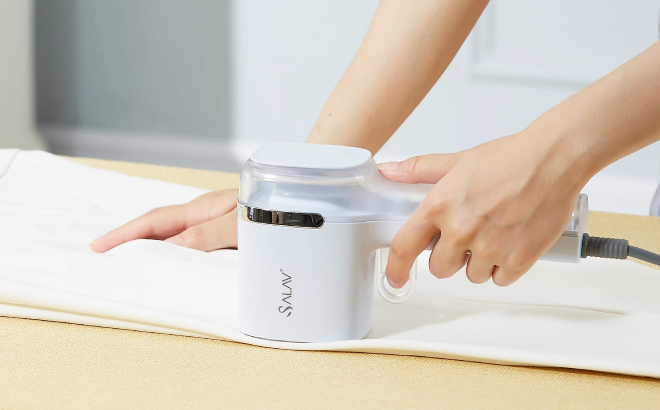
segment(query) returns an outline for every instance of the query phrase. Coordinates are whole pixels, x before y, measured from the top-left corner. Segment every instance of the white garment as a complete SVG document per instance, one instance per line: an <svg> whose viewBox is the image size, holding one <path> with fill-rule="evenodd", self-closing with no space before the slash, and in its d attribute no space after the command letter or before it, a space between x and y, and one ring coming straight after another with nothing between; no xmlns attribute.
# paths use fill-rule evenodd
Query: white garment
<svg viewBox="0 0 660 410"><path fill-rule="evenodd" d="M318 344L276 342L248 337L237 331L237 251L198 252L158 241L140 240L122 245L104 254L93 253L87 245L92 239L155 207L186 202L201 194L204 190L89 168L43 152L0 150L0 315L224 339L264 346L290 349L371 352L451 358L494 363L566 367L656 377L660 377L660 272L628 261L586 260L577 265L540 262L516 284L502 289L492 284L472 285L462 273L441 281L420 270L417 294L403 305L391 305L374 296L374 327L366 339Z"/></svg>

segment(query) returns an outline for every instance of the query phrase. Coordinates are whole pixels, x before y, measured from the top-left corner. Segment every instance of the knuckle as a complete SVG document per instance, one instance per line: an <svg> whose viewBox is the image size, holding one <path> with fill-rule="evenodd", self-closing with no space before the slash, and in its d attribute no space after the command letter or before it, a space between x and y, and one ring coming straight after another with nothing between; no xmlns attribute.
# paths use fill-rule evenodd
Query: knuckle
<svg viewBox="0 0 660 410"><path fill-rule="evenodd" d="M218 197L222 197L222 191L212 191L201 195L193 199L185 204L183 205L193 204L195 205L209 201L211 201Z"/></svg>
<svg viewBox="0 0 660 410"><path fill-rule="evenodd" d="M181 234L181 238L184 243L186 247L194 247L204 243L205 237L205 230L201 226L197 225L188 229Z"/></svg>
<svg viewBox="0 0 660 410"><path fill-rule="evenodd" d="M452 218L448 223L447 231L452 240L453 241L458 244L465 244L471 242L475 238L478 228L473 222L466 221L461 218Z"/></svg>
<svg viewBox="0 0 660 410"><path fill-rule="evenodd" d="M400 162L397 166L397 171L407 174L407 175L412 174L413 171L412 171L414 167L415 157L411 157Z"/></svg>
<svg viewBox="0 0 660 410"><path fill-rule="evenodd" d="M506 287L515 282L515 277L516 279L517 275L513 275L511 271L503 271L497 275L493 275L493 283L498 286L501 287Z"/></svg>
<svg viewBox="0 0 660 410"><path fill-rule="evenodd" d="M496 258L499 253L495 244L482 241L476 241L472 247L472 252L480 256L480 258L492 261Z"/></svg>
<svg viewBox="0 0 660 410"><path fill-rule="evenodd" d="M424 209L428 215L435 219L446 213L449 209L449 202L448 197L435 195L436 196L429 196L429 201L425 201L421 204L425 207L421 208Z"/></svg>
<svg viewBox="0 0 660 410"><path fill-rule="evenodd" d="M150 216L155 216L161 213L163 213L162 212L164 208L162 207L156 207L158 208L154 208L147 212L145 215Z"/></svg>
<svg viewBox="0 0 660 410"><path fill-rule="evenodd" d="M425 164L426 162L422 156L416 156L412 158L412 172L415 173L419 173L423 171L424 171Z"/></svg>
<svg viewBox="0 0 660 410"><path fill-rule="evenodd" d="M147 216L153 219L163 218L167 216L169 211L176 208L178 206L176 205L172 205L170 206L158 207L150 210L144 215Z"/></svg>
<svg viewBox="0 0 660 410"><path fill-rule="evenodd" d="M410 252L407 247L403 245L400 241L393 241L390 247L389 252L389 258L396 260L404 260L410 258Z"/></svg>
<svg viewBox="0 0 660 410"><path fill-rule="evenodd" d="M434 277L435 277L438 279L446 279L450 278L454 276L455 272L447 271L441 271L443 272L432 273Z"/></svg>
<svg viewBox="0 0 660 410"><path fill-rule="evenodd" d="M488 281L493 275L493 270L492 266L489 271L484 269L477 270L473 268L468 267L465 273L469 281L477 285L488 282Z"/></svg>
<svg viewBox="0 0 660 410"><path fill-rule="evenodd" d="M465 255L457 251L450 251L436 246L433 250L429 262L429 270L436 278L443 279L451 277L457 272L459 271L465 262Z"/></svg>
<svg viewBox="0 0 660 410"><path fill-rule="evenodd" d="M516 272L526 272L531 266L534 262L532 258L525 253L520 252L510 253L506 260L505 268L506 266L507 271Z"/></svg>
<svg viewBox="0 0 660 410"><path fill-rule="evenodd" d="M399 163L396 170L408 176L413 176L417 174L425 172L427 165L427 160L422 156L413 156Z"/></svg>
<svg viewBox="0 0 660 410"><path fill-rule="evenodd" d="M432 275L439 279L445 279L453 276L456 272L452 269L451 269L444 265L436 262L436 263L431 262L429 265L429 269Z"/></svg>
<svg viewBox="0 0 660 410"><path fill-rule="evenodd" d="M515 282L529 270L533 265L535 261L535 258L525 253L515 253L517 254L511 254L506 260L506 262L502 267L501 271L498 271L497 274L493 275L493 282L498 286L505 287L510 285Z"/></svg>
<svg viewBox="0 0 660 410"><path fill-rule="evenodd" d="M466 275L468 279L471 283L478 284L482 284L486 282L490 279L491 275L491 273L485 274L485 272L474 272L474 270L467 269L469 270L466 271Z"/></svg>

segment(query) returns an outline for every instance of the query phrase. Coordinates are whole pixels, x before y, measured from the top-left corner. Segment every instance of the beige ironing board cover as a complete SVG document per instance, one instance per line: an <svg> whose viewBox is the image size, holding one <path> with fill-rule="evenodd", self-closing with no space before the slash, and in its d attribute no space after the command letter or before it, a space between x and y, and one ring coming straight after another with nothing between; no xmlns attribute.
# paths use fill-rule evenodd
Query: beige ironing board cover
<svg viewBox="0 0 660 410"><path fill-rule="evenodd" d="M43 152L35 151L0 150L0 315L220 339L285 349L367 352L452 358L491 363L575 368L660 378L660 271L627 261L586 260L577 265L540 262L515 285L501 289L492 284L472 285L462 273L443 281L433 278L421 262L417 294L408 302L395 306L374 297L374 328L364 340L314 344L274 342L249 337L237 332L237 251L198 252L157 241L139 240L122 245L104 254L93 253L87 245L93 238L155 207L187 202L205 190L90 168Z"/></svg>

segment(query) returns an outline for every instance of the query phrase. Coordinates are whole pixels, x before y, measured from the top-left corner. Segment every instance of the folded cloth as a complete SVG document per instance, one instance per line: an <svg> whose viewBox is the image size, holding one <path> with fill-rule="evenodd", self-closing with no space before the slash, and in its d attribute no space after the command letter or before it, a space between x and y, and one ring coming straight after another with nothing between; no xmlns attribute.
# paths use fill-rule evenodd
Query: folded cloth
<svg viewBox="0 0 660 410"><path fill-rule="evenodd" d="M43 152L0 149L0 315L228 340L275 348L384 353L448 358L505 364L566 367L654 377L660 377L660 272L628 261L586 260L576 265L540 261L515 285L501 289L491 283L473 286L461 271L451 279L437 280L428 272L428 264L421 263L417 293L407 302L396 306L374 297L374 326L366 339L327 343L286 343L253 338L237 332L237 251L199 252L159 241L139 240L124 244L104 254L93 253L87 245L96 237L156 207L187 202L206 191L199 189L94 169Z"/></svg>

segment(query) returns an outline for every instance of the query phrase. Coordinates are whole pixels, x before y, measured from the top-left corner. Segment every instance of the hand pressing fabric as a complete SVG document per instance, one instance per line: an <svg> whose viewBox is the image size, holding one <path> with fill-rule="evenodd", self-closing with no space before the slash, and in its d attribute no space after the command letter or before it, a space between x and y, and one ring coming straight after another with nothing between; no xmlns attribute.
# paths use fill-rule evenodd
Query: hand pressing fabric
<svg viewBox="0 0 660 410"><path fill-rule="evenodd" d="M237 248L237 224L236 209L238 190L233 189L207 193L186 204L157 208L93 241L90 246L95 252L105 252L123 243L138 239L156 239L182 246L203 251L207 251L224 248Z"/></svg>
<svg viewBox="0 0 660 410"><path fill-rule="evenodd" d="M384 163L379 166L381 174L390 180L407 183L428 183L435 184L418 209L397 233L390 249L387 267L388 280L393 287L399 288L405 284L414 260L429 244L435 236L441 236L431 254L429 268L437 278L447 278L453 275L467 263L467 276L473 283L485 283L492 277L494 283L501 286L509 285L519 279L557 239L570 219L576 200L585 181L583 176L572 174L575 157L549 138L536 142L532 136L522 133L495 140L456 154L442 154L414 157L399 163Z"/></svg>

